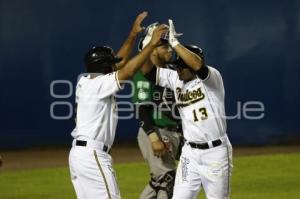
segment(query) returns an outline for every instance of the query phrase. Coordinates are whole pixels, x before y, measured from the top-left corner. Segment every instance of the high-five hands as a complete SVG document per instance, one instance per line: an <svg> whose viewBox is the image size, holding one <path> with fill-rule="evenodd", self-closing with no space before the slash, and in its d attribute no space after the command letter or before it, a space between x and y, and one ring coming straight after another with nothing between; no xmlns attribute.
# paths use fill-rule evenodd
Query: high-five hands
<svg viewBox="0 0 300 199"><path fill-rule="evenodd" d="M161 44L161 39L163 34L167 34L168 30L168 26L164 24L159 25L157 28L154 29L150 43L150 45L157 46Z"/></svg>
<svg viewBox="0 0 300 199"><path fill-rule="evenodd" d="M132 27L131 32L132 34L137 35L139 33L144 31L145 29L145 27L141 26L141 24L146 17L147 17L148 13L149 12L143 11L145 12L140 13L136 18Z"/></svg>
<svg viewBox="0 0 300 199"><path fill-rule="evenodd" d="M173 21L174 20L169 19L168 21L169 23L169 43L173 49L177 44L178 46L179 42L177 38L175 38L182 35L182 33L176 33L175 28Z"/></svg>

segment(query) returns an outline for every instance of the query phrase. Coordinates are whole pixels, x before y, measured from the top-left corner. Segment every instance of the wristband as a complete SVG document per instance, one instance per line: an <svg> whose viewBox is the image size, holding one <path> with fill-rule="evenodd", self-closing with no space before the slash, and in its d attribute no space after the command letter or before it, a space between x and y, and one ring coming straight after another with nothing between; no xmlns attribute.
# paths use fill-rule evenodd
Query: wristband
<svg viewBox="0 0 300 199"><path fill-rule="evenodd" d="M172 48L173 48L179 44L179 41L174 37L175 38L170 38L170 44Z"/></svg>
<svg viewBox="0 0 300 199"><path fill-rule="evenodd" d="M149 138L151 142L154 142L160 140L156 132L152 132L152 133L148 135Z"/></svg>

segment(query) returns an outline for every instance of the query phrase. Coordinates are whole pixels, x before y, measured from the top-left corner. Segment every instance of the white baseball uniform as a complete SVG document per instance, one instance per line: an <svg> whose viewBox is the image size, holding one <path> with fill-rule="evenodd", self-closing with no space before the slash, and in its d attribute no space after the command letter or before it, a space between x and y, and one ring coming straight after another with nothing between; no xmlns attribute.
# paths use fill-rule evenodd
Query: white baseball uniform
<svg viewBox="0 0 300 199"><path fill-rule="evenodd" d="M117 124L117 112L114 94L121 89L116 72L105 75L100 75L92 79L89 76L87 77L82 76L79 80L76 87L76 96L77 108L76 127L72 133L74 139L72 148L69 155L69 163L72 182L78 199L84 199L107 198L111 199L120 198L119 189L116 182L114 171L112 167L112 161L111 157L108 153L113 143Z"/></svg>
<svg viewBox="0 0 300 199"><path fill-rule="evenodd" d="M176 71L162 68L157 68L156 79L156 84L165 87L172 89L175 93L176 101L181 117L184 137L186 141L182 150L182 154L178 165L173 196L174 199L191 198L196 198L198 193L203 185L207 199L224 199L229 197L229 179L231 174L232 162L232 150L231 145L226 134L226 122L224 106L224 97L225 93L222 78L219 72L213 67L207 66L209 71L207 78L203 80L198 77L188 82L181 81ZM207 146L207 148L198 148L199 144L203 147Z"/></svg>

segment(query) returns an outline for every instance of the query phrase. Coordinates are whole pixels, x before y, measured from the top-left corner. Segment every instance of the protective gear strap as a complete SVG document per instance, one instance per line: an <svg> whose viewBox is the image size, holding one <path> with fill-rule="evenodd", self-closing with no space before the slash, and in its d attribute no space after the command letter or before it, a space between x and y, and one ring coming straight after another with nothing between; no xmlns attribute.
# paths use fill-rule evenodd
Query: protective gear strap
<svg viewBox="0 0 300 199"><path fill-rule="evenodd" d="M173 195L173 187L174 187L176 171L174 170L170 170L172 171L168 171L164 176L163 175L160 179L156 180L153 178L151 178L151 180L149 183L150 187L154 190L156 190L155 191L157 195L159 191L164 191L167 193L168 199L171 199Z"/></svg>

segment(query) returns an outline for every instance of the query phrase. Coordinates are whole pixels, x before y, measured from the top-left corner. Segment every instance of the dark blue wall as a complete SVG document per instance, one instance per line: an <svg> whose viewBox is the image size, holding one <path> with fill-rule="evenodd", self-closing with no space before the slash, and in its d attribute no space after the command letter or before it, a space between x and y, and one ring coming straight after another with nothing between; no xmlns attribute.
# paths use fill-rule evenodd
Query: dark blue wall
<svg viewBox="0 0 300 199"><path fill-rule="evenodd" d="M219 69L223 75L226 91L226 108L228 115L236 115L238 103L243 104L249 101L260 101L265 105L264 118L260 120L236 119L228 121L228 132L234 144L245 144L250 145L295 142L299 141L300 129L298 113L300 109L300 62L299 58L300 34L300 2L295 0L283 1L267 1L255 0L251 1L223 0L207 1L203 0L187 1L174 1L169 5L168 1L147 1L143 0L127 1L104 1L94 0L90 1L68 0L37 1L33 0L0 0L0 85L1 93L0 104L1 108L0 129L0 148L11 148L38 145L69 143L71 139L69 134L74 125L73 119L63 120L55 120L50 117L50 106L54 101L74 103L74 95L65 99L55 99L50 94L50 84L55 80L70 80L75 85L77 75L84 71L82 58L87 49L94 45L108 44L117 50L125 39L135 17L139 12L145 10L149 11L149 15L144 24L149 24L155 21L167 22L168 17L173 19L178 32L183 32L184 36L180 39L183 43L199 45L204 49L207 63ZM120 120L117 135L117 141L125 141L134 140L136 135L136 121L132 120L128 121ZM67 85L56 85L55 94L63 94L68 93ZM65 115L68 110L65 106L56 106L55 113Z"/></svg>

